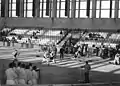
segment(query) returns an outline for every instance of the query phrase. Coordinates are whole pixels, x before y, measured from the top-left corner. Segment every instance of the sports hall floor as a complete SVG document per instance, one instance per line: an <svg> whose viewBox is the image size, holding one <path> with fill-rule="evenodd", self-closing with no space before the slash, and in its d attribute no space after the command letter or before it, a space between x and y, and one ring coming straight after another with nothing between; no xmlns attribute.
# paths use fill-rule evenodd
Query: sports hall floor
<svg viewBox="0 0 120 86"><path fill-rule="evenodd" d="M71 55L65 55L65 59L62 61L59 60L59 54L57 57L56 62L58 63L51 63L51 65L49 66L46 65L46 63L41 64L41 59L43 54L41 51L41 57L36 57L36 51L40 48L38 47L37 47L33 49L29 48L30 49L22 48L19 49L21 53L19 57L19 61L26 62L30 62L34 63L35 66L36 64L39 69L40 67L40 77L39 84L79 84L80 82L78 80L82 81L83 79L83 71L84 70L80 69L80 66L84 65L84 61L89 59L92 69L90 73L90 82L93 83L99 83L119 82L120 80L120 65L117 65L109 64L110 59L102 59L99 57L95 57L87 58L87 59L83 57L80 60L82 61L80 62L71 59ZM4 78L3 78L5 69L8 67L9 62L11 62L13 58L12 57L12 53L14 48L12 47L2 47L1 45L0 50L0 78L1 80L2 78L4 82ZM21 45L17 45L18 48ZM116 86L118 85L114 85L112 86ZM1 42L0 44L2 45ZM107 86L109 85L104 85ZM99 86L98 84L97 86ZM103 84L102 86L104 86ZM120 86L119 84L118 86Z"/></svg>

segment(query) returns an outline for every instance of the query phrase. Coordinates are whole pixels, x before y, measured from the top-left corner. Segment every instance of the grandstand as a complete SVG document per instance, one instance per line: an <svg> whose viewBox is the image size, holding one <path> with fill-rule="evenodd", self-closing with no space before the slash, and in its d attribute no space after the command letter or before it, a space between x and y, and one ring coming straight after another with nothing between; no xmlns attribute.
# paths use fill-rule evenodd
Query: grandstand
<svg viewBox="0 0 120 86"><path fill-rule="evenodd" d="M33 76L31 81L32 85L41 86L120 86L120 56L117 54L120 54L120 26L119 22L120 14L120 0L0 0L0 59L0 85L5 86L7 82L8 78L6 72L8 68L9 63L13 63L18 60L19 61L14 64L18 64L20 62L27 67L30 62L40 70L37 70L37 77L36 82L34 85ZM86 80L86 69L82 67L84 66L86 61L88 61L90 66L91 66L91 70L87 72L89 76L90 82ZM18 83L13 84L15 85L21 85L19 80L19 73L13 71L17 75L17 79ZM15 58L15 51L20 54ZM24 85L30 85L27 80ZM17 70L18 65L14 68ZM48 58L46 53L49 53ZM31 70L33 75L33 69ZM53 58L52 56L53 53Z"/></svg>

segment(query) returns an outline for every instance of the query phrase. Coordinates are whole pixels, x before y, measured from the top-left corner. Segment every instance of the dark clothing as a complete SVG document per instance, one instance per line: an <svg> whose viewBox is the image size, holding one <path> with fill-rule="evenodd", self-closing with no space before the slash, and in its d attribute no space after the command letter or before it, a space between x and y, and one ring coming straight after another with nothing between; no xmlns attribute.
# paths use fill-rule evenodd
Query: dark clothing
<svg viewBox="0 0 120 86"><path fill-rule="evenodd" d="M61 48L60 50L60 54L63 54L64 52L64 48Z"/></svg>
<svg viewBox="0 0 120 86"><path fill-rule="evenodd" d="M84 74L85 78L85 83L89 83L89 71L91 70L91 66L88 64L84 65L83 67L85 70Z"/></svg>
<svg viewBox="0 0 120 86"><path fill-rule="evenodd" d="M84 74L85 78L85 83L89 83L89 72L85 72Z"/></svg>
<svg viewBox="0 0 120 86"><path fill-rule="evenodd" d="M60 53L60 59L63 59L64 58L64 54L62 53Z"/></svg>
<svg viewBox="0 0 120 86"><path fill-rule="evenodd" d="M60 59L63 59L64 57L64 50L63 46L60 50Z"/></svg>

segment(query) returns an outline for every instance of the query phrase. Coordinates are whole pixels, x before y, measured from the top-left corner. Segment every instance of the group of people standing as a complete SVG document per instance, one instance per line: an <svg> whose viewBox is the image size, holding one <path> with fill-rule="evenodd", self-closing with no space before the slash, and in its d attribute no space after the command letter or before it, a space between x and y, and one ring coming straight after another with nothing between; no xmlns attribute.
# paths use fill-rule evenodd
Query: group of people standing
<svg viewBox="0 0 120 86"><path fill-rule="evenodd" d="M42 62L47 62L48 66L50 63L51 62L52 62L56 63L55 59L57 55L57 48L53 43L53 45L45 47L44 46L44 51L43 49L44 53Z"/></svg>
<svg viewBox="0 0 120 86"><path fill-rule="evenodd" d="M30 63L26 65L24 63L18 62L14 60L13 62L9 63L9 68L5 70L7 71L5 71L6 77L6 84L9 85L36 85L37 84L38 76L38 71L37 73L38 70L36 66L34 66Z"/></svg>

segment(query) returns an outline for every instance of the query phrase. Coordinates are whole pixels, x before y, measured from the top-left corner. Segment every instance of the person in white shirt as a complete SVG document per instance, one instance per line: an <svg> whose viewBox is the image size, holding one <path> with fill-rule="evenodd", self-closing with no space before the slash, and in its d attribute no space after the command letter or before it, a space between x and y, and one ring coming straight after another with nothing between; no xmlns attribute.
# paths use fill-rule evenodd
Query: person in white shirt
<svg viewBox="0 0 120 86"><path fill-rule="evenodd" d="M32 72L30 68L30 65L26 65L26 70L25 68L26 76L26 82L28 85L32 85Z"/></svg>
<svg viewBox="0 0 120 86"><path fill-rule="evenodd" d="M7 79L6 82L7 85L17 85L18 84L17 79L18 76L17 75L14 68L15 67L14 63L10 63L9 66L9 68L5 71Z"/></svg>
<svg viewBox="0 0 120 86"><path fill-rule="evenodd" d="M55 52L53 50L50 54L50 61L51 61L55 63L56 63L55 58Z"/></svg>
<svg viewBox="0 0 120 86"><path fill-rule="evenodd" d="M120 64L120 54L118 53L115 55L114 64Z"/></svg>
<svg viewBox="0 0 120 86"><path fill-rule="evenodd" d="M49 64L50 59L50 55L49 51L47 51L45 52L43 57L44 57L42 61L43 62L47 62L48 66Z"/></svg>
<svg viewBox="0 0 120 86"><path fill-rule="evenodd" d="M18 76L19 75L18 79L18 83L21 85L26 85L26 80L25 82L26 78L25 65L26 64L21 64L19 71L19 72Z"/></svg>
<svg viewBox="0 0 120 86"><path fill-rule="evenodd" d="M30 70L32 71L33 67L33 64L31 63L29 63Z"/></svg>
<svg viewBox="0 0 120 86"><path fill-rule="evenodd" d="M32 75L32 85L36 85L37 83L38 75L37 71L37 67L35 66L33 66Z"/></svg>
<svg viewBox="0 0 120 86"><path fill-rule="evenodd" d="M19 81L19 77L21 66L21 62L18 62L16 69L16 74L18 75L18 79Z"/></svg>
<svg viewBox="0 0 120 86"><path fill-rule="evenodd" d="M15 51L11 54L13 54L14 60L18 61L18 57L20 54L20 52L19 51L15 49Z"/></svg>

